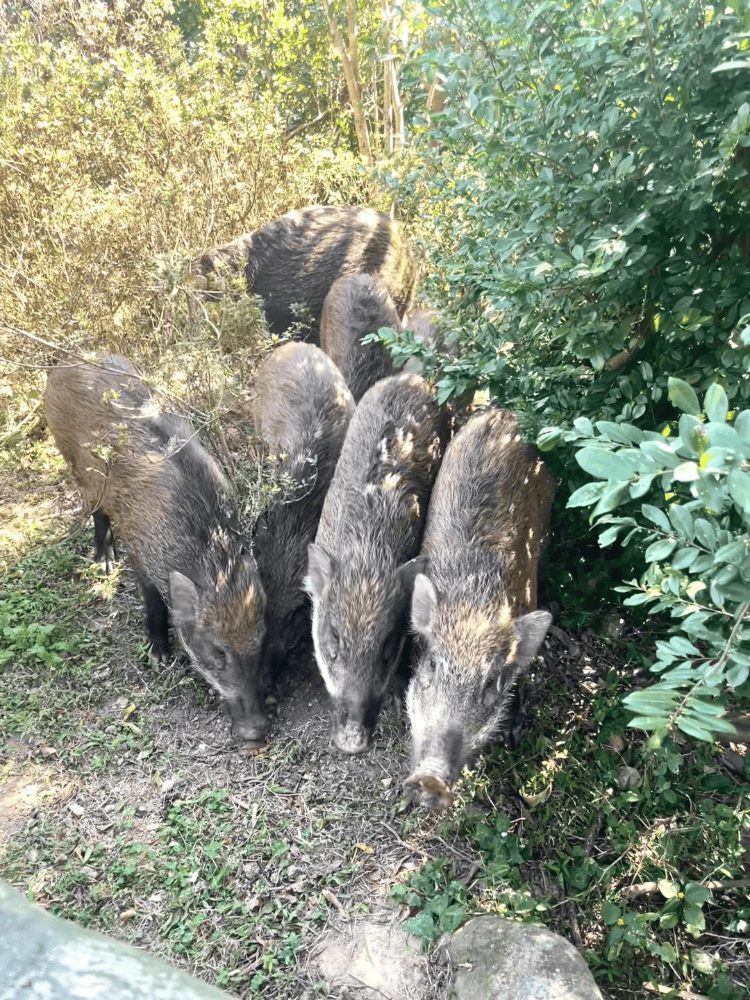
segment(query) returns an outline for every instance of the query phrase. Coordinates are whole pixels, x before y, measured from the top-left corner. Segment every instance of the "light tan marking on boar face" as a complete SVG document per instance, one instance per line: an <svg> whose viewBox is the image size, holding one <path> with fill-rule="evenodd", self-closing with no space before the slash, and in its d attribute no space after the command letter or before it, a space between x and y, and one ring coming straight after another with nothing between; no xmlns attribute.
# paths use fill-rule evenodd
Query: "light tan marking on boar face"
<svg viewBox="0 0 750 1000"><path fill-rule="evenodd" d="M200 616L202 622L224 641L227 647L242 652L260 647L264 632L265 596L253 579L249 579L240 569L240 580L224 580L220 585L217 579L217 590L207 599Z"/></svg>
<svg viewBox="0 0 750 1000"><path fill-rule="evenodd" d="M456 664L460 663L473 675L482 674L489 669L500 653L504 653L503 658L506 662L514 660L517 649L517 640L513 627L512 611L506 599L499 604L490 606L475 606L468 603L439 604L433 625L434 632L441 637L441 644Z"/></svg>
<svg viewBox="0 0 750 1000"><path fill-rule="evenodd" d="M377 578L357 581L343 589L338 615L339 622L346 623L346 633L350 636L368 636L374 632L383 615L386 604L384 592L383 580Z"/></svg>

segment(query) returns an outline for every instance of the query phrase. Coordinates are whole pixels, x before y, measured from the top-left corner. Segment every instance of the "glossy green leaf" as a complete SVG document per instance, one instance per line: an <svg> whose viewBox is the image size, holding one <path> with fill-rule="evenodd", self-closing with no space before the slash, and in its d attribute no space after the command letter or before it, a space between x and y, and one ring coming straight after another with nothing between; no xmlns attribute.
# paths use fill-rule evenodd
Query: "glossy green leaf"
<svg viewBox="0 0 750 1000"><path fill-rule="evenodd" d="M688 640L680 636L674 636L669 640L669 644L680 656L698 656L700 651Z"/></svg>
<svg viewBox="0 0 750 1000"><path fill-rule="evenodd" d="M685 547L677 550L672 557L671 562L674 569L679 570L689 569L691 565L695 562L699 555L699 550L693 547Z"/></svg>
<svg viewBox="0 0 750 1000"><path fill-rule="evenodd" d="M608 480L628 480L638 471L635 463L627 462L615 453L601 448L587 447L577 452L575 457L578 463L585 472L599 479Z"/></svg>
<svg viewBox="0 0 750 1000"><path fill-rule="evenodd" d="M680 464L680 459L666 441L661 440L646 440L642 441L639 447L644 454L654 460L660 469L673 469Z"/></svg>
<svg viewBox="0 0 750 1000"><path fill-rule="evenodd" d="M713 737L712 731L704 725L700 725L694 720L681 715L676 721L678 728L688 735L696 739L712 743Z"/></svg>
<svg viewBox="0 0 750 1000"><path fill-rule="evenodd" d="M651 544L646 550L644 556L646 562L652 562L661 561L667 558L677 545L677 541L673 539L663 539Z"/></svg>
<svg viewBox="0 0 750 1000"><path fill-rule="evenodd" d="M701 429L701 424L697 417L684 413L680 417L678 423L679 435L682 445L688 449L696 458L701 452L695 448L694 435L696 429Z"/></svg>
<svg viewBox="0 0 750 1000"><path fill-rule="evenodd" d="M674 528L680 537L688 541L692 541L695 537L695 533L693 521L693 515L684 506L675 503L670 505L667 509L668 516Z"/></svg>
<svg viewBox="0 0 750 1000"><path fill-rule="evenodd" d="M536 441L536 447L542 452L550 451L558 444L562 437L562 430L558 427L546 427L541 430L538 435Z"/></svg>
<svg viewBox="0 0 750 1000"><path fill-rule="evenodd" d="M698 479L692 484L691 488L695 496L702 502L707 513L717 516L722 513L727 503L728 499L722 482L718 481L713 475L699 472Z"/></svg>
<svg viewBox="0 0 750 1000"><path fill-rule="evenodd" d="M700 470L696 462L690 461L682 463L675 468L672 475L675 480L679 482L691 482L699 478Z"/></svg>
<svg viewBox="0 0 750 1000"><path fill-rule="evenodd" d="M668 518L664 512L658 508L648 504L642 504L641 509L644 516L663 531L669 533L671 529Z"/></svg>
<svg viewBox="0 0 750 1000"><path fill-rule="evenodd" d="M736 452L742 455L742 442L735 428L725 423L711 422L702 426L708 437L711 449L720 448Z"/></svg>
<svg viewBox="0 0 750 1000"><path fill-rule="evenodd" d="M721 423L725 423L729 408L729 404L726 392L719 384L715 383L709 387L704 398L704 409L709 421Z"/></svg>
<svg viewBox="0 0 750 1000"><path fill-rule="evenodd" d="M750 450L750 410L744 410L737 415L733 425L738 435L747 455Z"/></svg>
<svg viewBox="0 0 750 1000"><path fill-rule="evenodd" d="M587 506L599 500L606 487L606 482L596 482L594 483L588 483L574 491L569 498L566 507L570 508L583 506Z"/></svg>
<svg viewBox="0 0 750 1000"><path fill-rule="evenodd" d="M601 533L598 537L599 546L602 548L609 546L616 540L621 527L619 526L611 526Z"/></svg>
<svg viewBox="0 0 750 1000"><path fill-rule="evenodd" d="M671 377L668 380L668 397L670 401L681 410L686 413L697 416L701 413L701 410L697 395L692 387L686 381Z"/></svg>
<svg viewBox="0 0 750 1000"><path fill-rule="evenodd" d="M644 435L641 429L630 424L618 424L611 421L602 421L596 421L596 428L602 436L611 441L625 445L631 445L640 443L643 439Z"/></svg>
<svg viewBox="0 0 750 1000"><path fill-rule="evenodd" d="M617 482L608 484L597 504L592 512L591 517L594 518L602 514L608 513L615 509L624 500L628 499L629 495L629 486L627 482Z"/></svg>
<svg viewBox="0 0 750 1000"><path fill-rule="evenodd" d="M733 541L718 548L714 554L714 563L729 562L733 564L739 563L748 553L747 539Z"/></svg>
<svg viewBox="0 0 750 1000"><path fill-rule="evenodd" d="M748 514L750 514L750 475L743 471L736 469L728 473L727 481L730 497Z"/></svg>
<svg viewBox="0 0 750 1000"><path fill-rule="evenodd" d="M652 486L655 476L653 475L642 475L634 482L630 483L629 491L632 499L637 499L647 494Z"/></svg>

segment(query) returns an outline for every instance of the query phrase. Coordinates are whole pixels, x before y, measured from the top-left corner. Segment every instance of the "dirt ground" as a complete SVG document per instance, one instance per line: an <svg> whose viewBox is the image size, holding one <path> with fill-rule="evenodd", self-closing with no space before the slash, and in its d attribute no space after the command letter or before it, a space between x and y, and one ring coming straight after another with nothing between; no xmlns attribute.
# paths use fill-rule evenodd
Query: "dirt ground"
<svg viewBox="0 0 750 1000"><path fill-rule="evenodd" d="M94 668L83 680L15 664L0 680L10 694L44 697L51 684L69 688L74 697L59 709L65 738L56 739L56 721L30 719L24 731L0 745L0 870L13 858L13 884L40 905L131 942L241 996L254 996L253 975L268 974L262 993L267 1000L308 1000L368 994L323 982L317 958L333 938L345 954L365 917L388 927L416 912L393 902L392 889L433 860L448 858L450 878L483 896L483 863L475 840L464 835L473 818L507 813L513 824L535 824L534 810L548 799L553 783L524 788L512 762L503 765L503 778L484 779L484 755L459 791L462 812L449 817L419 812L402 798L401 785L408 772L408 727L395 699L385 704L370 752L349 758L334 748L329 737L328 697L308 644L287 666L267 707L274 721L264 748L239 749L230 736L229 720L214 693L194 674L182 653L167 668L153 664L144 653L141 598L124 560L118 576L102 580L90 564L92 530L80 525L76 492L51 458L52 448L22 464L12 482L0 483L1 542L12 577L15 550L51 552L56 541L73 535L74 557L60 573L75 579L73 621L92 638ZM615 615L573 638L553 625L541 656L521 685L521 733L533 732L541 711L552 722L549 758L566 758L565 741L573 731L596 734L599 725L589 715L590 704L621 664L604 634L617 635L622 621ZM593 954L603 951L601 930L577 924L580 914L543 858L524 864L524 876L535 899L550 901L548 925ZM224 896L210 893L199 865L202 847L186 839L176 869L160 868L182 802L196 829L203 823L231 873ZM168 933L177 897L189 916L191 885L202 903L201 947L177 949ZM419 957L420 977L397 1000L436 1000L447 975L432 959ZM154 848L159 874L154 880L126 869L123 842ZM253 936L239 942L227 930L227 906L242 906L245 928L258 919ZM200 795L223 794L221 822L201 811ZM276 957L291 931L300 938L281 975ZM573 695L564 711L549 695L552 685ZM188 883L178 898L167 884L165 872ZM115 890L109 868L126 871ZM44 585L55 588L54 573Z"/></svg>
<svg viewBox="0 0 750 1000"><path fill-rule="evenodd" d="M407 729L399 704L393 698L385 705L370 752L349 758L334 748L329 738L328 697L310 646L301 648L280 678L267 707L274 723L264 748L240 749L231 738L228 718L214 693L194 675L184 654L179 653L168 668L157 666L136 652L142 637L140 596L131 573L124 567L112 598L102 597L89 612L87 625L114 635L114 650L103 655L91 677L90 703L77 713L76 722L84 733L108 736L124 725L149 733L154 745L147 751L118 750L104 768L78 767L61 761L59 751L34 734L11 738L0 753L0 855L20 838L34 842L34 830L55 829L83 844L103 844L113 851L118 815L131 813L130 835L135 843L155 845L170 806L204 789L227 790L233 814L249 830L262 823L282 827L294 862L282 874L258 860L243 864L232 886L236 899L257 910L256 882L263 877L273 886L276 898L295 900L309 891L313 896L341 870L351 873L340 887L323 889L329 916L306 933L298 956L299 980L291 996L304 996L320 975L315 958L334 929L345 945L358 917L370 911L389 923L409 915L388 897L393 884L432 857L452 856L455 877L473 877L479 861L460 836L449 843L435 832L439 817L426 819L413 839L401 837L395 815L404 809L400 786L408 771ZM89 551L91 526L80 527L76 494L64 479L46 487L29 508L26 473L12 485L4 484L5 545L14 547L32 520L55 540L74 532L81 551ZM215 970L186 962L166 951L158 933L163 916L158 885L150 895L134 898L111 933L160 954L209 980ZM29 848L26 869L32 874L27 885L17 884L45 908L58 908L64 901L55 888L58 868L68 861L59 855L53 868L37 859L37 848ZM435 980L421 957L424 987L409 989L412 1000L433 997ZM156 689L158 701L148 704Z"/></svg>

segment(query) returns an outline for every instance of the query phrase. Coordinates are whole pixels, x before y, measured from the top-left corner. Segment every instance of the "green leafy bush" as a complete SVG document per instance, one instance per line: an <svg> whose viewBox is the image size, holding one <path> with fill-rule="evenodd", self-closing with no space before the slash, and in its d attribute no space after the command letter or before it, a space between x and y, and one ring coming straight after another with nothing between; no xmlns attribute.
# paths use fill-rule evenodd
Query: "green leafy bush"
<svg viewBox="0 0 750 1000"><path fill-rule="evenodd" d="M600 527L599 545L638 543L648 567L642 578L614 589L627 594L625 605L648 605L651 612L668 611L677 621L668 640L656 642L656 659L651 669L660 679L648 689L631 693L624 702L637 715L630 724L662 733L674 725L695 738L710 740L718 732L734 732L733 726L721 718L727 703L727 688L743 696L750 692L750 623L747 619L750 597L750 412L730 413L727 393L717 382L708 387L702 407L693 388L684 380L669 378L669 399L683 412L675 426L667 425L661 433L642 429L630 423L577 418L571 431L548 428L539 435L539 447L546 448L561 438L577 447L576 462L594 479L572 492L567 507L593 507L590 520ZM633 515L615 516L613 510L648 497Z"/></svg>
<svg viewBox="0 0 750 1000"><path fill-rule="evenodd" d="M629 420L655 413L668 371L709 384L718 365L726 366L729 335L750 304L750 188L747 183L750 139L748 8L669 0L643 11L626 0L539 5L532 12L522 0L504 3L446 0L427 5L431 16L425 47L419 57L424 75L438 84L446 97L443 111L412 122L430 140L422 168L407 174L399 196L423 216L425 196L431 200L432 236L444 252L431 254L434 292L453 317L462 349L461 363L446 376L446 389L459 378L487 385L497 400L513 402L551 424L581 414ZM651 379L631 367L635 358L651 365ZM732 385L740 375L732 370L725 375Z"/></svg>

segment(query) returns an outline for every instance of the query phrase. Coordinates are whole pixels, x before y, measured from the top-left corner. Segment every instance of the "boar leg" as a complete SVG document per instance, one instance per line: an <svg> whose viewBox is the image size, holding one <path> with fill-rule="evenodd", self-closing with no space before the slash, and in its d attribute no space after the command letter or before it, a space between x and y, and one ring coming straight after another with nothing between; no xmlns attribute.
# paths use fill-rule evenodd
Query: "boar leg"
<svg viewBox="0 0 750 1000"><path fill-rule="evenodd" d="M101 565L103 572L108 575L112 570L113 564L117 557L109 516L100 510L96 510L92 513L94 524L95 558Z"/></svg>
<svg viewBox="0 0 750 1000"><path fill-rule="evenodd" d="M169 615L167 605L156 587L149 583L142 582L141 586L145 603L147 640L150 642L153 656L158 660L166 663L169 653Z"/></svg>

